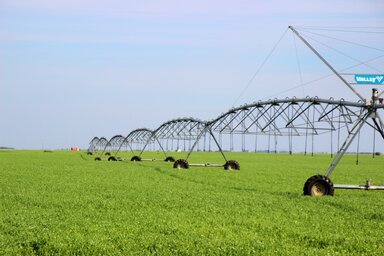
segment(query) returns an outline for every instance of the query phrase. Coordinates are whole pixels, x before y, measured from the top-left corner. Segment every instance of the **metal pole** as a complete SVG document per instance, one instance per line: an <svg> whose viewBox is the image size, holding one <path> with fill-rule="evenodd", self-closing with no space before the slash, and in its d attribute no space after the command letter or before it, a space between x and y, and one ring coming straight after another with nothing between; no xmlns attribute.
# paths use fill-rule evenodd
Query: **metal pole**
<svg viewBox="0 0 384 256"><path fill-rule="evenodd" d="M223 152L221 147L215 137L210 129L209 128L209 132L210 134L214 140L219 149L219 150L223 157L226 162L228 161Z"/></svg>
<svg viewBox="0 0 384 256"><path fill-rule="evenodd" d="M370 111L369 111L365 113L363 117L359 118L358 122L356 123L349 133L349 134L331 164L328 169L325 175L325 176L329 177L341 159L352 142L361 129L365 122L372 112Z"/></svg>
<svg viewBox="0 0 384 256"><path fill-rule="evenodd" d="M116 158L116 156L120 150L124 143L125 139L124 139L117 150L114 155Z"/></svg>
<svg viewBox="0 0 384 256"><path fill-rule="evenodd" d="M377 115L373 118L372 119L376 127L378 132L379 132L383 139L384 137L384 132L382 128L379 124L376 119L376 116L379 120L380 121L381 121L380 116L379 117L375 111L375 115Z"/></svg>
<svg viewBox="0 0 384 256"><path fill-rule="evenodd" d="M160 142L157 137L156 140L158 143L165 156L166 158L167 156L167 155Z"/></svg>
<svg viewBox="0 0 384 256"><path fill-rule="evenodd" d="M135 154L133 149L129 143L127 144L130 149L133 155L134 154Z"/></svg>
<svg viewBox="0 0 384 256"><path fill-rule="evenodd" d="M201 132L197 137L196 140L190 149L187 155L184 159L184 160L188 160L188 159L192 152L195 147L201 138L202 136L206 134L208 128L204 128Z"/></svg>
<svg viewBox="0 0 384 256"><path fill-rule="evenodd" d="M155 137L155 136L154 132L149 138L142 149L139 155L140 156L141 156L147 146L153 137Z"/></svg>

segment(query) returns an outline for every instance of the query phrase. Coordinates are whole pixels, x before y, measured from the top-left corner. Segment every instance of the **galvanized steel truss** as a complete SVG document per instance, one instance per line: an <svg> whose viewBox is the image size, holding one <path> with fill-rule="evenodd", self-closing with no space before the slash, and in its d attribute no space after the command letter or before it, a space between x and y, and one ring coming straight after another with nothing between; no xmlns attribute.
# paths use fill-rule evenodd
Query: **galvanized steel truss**
<svg viewBox="0 0 384 256"><path fill-rule="evenodd" d="M139 128L141 129L136 129L130 132L124 139L119 146L118 150L116 151L115 156L120 152L122 148L127 147L128 149L128 146L130 150L134 155L133 145L135 144L139 144L144 145L147 143L153 143L153 140L151 140L152 132L151 130L144 128Z"/></svg>
<svg viewBox="0 0 384 256"><path fill-rule="evenodd" d="M278 99L254 103L229 110L210 123L211 129L219 133L228 134L253 134L283 136L297 136L318 135L339 129L345 127L349 129L357 119L361 118L361 114L368 108L362 101L357 103L340 100L312 98L308 98L299 99L295 98L279 100Z"/></svg>
<svg viewBox="0 0 384 256"><path fill-rule="evenodd" d="M101 156L105 154L108 155L110 155L110 152L107 151L117 151L124 140L126 138L121 135L116 135L112 137L105 146L103 150L100 155Z"/></svg>
<svg viewBox="0 0 384 256"><path fill-rule="evenodd" d="M200 135L201 131L205 129L206 123L198 119L192 118L177 118L179 119L174 119L166 122L162 124L155 130L153 132L151 136L140 152L139 156L141 156L145 150L149 143L155 141L157 143L167 159L169 157L167 154L167 147L165 147L164 142L168 145L168 140L187 140L191 141L196 139ZM157 159L151 159L152 161Z"/></svg>
<svg viewBox="0 0 384 256"><path fill-rule="evenodd" d="M99 140L99 138L97 137L95 137L90 141L88 150L86 151L89 153L93 153L96 149L97 144Z"/></svg>

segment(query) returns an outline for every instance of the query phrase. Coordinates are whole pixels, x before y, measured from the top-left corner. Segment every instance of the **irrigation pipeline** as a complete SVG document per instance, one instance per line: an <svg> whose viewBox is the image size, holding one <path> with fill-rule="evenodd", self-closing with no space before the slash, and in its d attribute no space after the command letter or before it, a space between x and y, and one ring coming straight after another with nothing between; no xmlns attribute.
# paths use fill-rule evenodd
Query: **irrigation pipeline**
<svg viewBox="0 0 384 256"><path fill-rule="evenodd" d="M229 111L221 115L210 123L212 130L220 134L248 134L274 136L287 136L291 138L294 136L305 136L305 141L311 135L312 147L312 153L314 144L313 140L315 135L332 132L338 130L338 142L340 138L340 130L344 128L348 131L357 123L361 122L360 117L362 113L375 112L379 109L383 108L384 104L375 104L368 107L365 103L359 102L338 101L331 99L305 98L303 99L295 99L273 100L246 105ZM376 131L382 134L382 128L365 120L364 122Z"/></svg>
<svg viewBox="0 0 384 256"><path fill-rule="evenodd" d="M106 146L119 144L118 152L124 146L130 145L134 143L141 143L145 145L156 141L160 144L160 139L185 140L195 140L201 137L211 130L221 134L268 134L276 136L300 136L317 135L321 133L335 131L354 122L358 117L360 112L368 109L376 111L384 108L384 104L380 104L360 101L354 102L344 100L326 99L314 97L307 97L305 98L296 98L274 99L246 104L239 107L233 108L214 119L209 121L203 121L198 119L188 118L173 119L164 123L154 131L146 129L138 129L133 131L123 140L121 135L113 137L109 142L104 138L94 138L90 143L92 148L99 150L105 150ZM378 129L376 125L369 125L373 128Z"/></svg>

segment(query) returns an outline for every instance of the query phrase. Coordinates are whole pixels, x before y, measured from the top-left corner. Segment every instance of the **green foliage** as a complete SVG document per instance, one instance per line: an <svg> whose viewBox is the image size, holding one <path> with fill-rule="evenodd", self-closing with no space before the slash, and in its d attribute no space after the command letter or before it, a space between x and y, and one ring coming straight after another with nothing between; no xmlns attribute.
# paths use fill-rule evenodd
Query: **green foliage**
<svg viewBox="0 0 384 256"><path fill-rule="evenodd" d="M304 197L302 189L306 179L315 174L324 174L331 160L329 155L302 156L298 155L239 153L228 153L229 159L239 160L241 171L226 171L222 168L192 167L188 170L172 169L172 163L157 161L130 162L126 161L94 161L94 156L87 156L85 152L0 151L0 255L189 255L384 255L384 235L383 191L369 191L335 190L335 197ZM360 165L356 166L354 156L347 155L331 177L334 183L364 184L367 178L372 178L375 184L384 184L383 157L360 156ZM221 156L217 153L193 153L189 163L204 163L208 158L211 163L223 163ZM149 158L162 158L162 154L146 152ZM184 153L172 154L176 159L184 157Z"/></svg>

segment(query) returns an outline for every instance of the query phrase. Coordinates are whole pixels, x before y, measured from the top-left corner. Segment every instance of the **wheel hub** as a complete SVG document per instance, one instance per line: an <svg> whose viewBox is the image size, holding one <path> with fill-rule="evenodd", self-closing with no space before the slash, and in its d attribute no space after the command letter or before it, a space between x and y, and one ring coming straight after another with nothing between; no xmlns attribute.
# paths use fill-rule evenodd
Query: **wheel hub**
<svg viewBox="0 0 384 256"><path fill-rule="evenodd" d="M312 195L317 196L322 196L326 193L326 189L324 185L324 184L321 183L317 183L313 185L312 190Z"/></svg>

